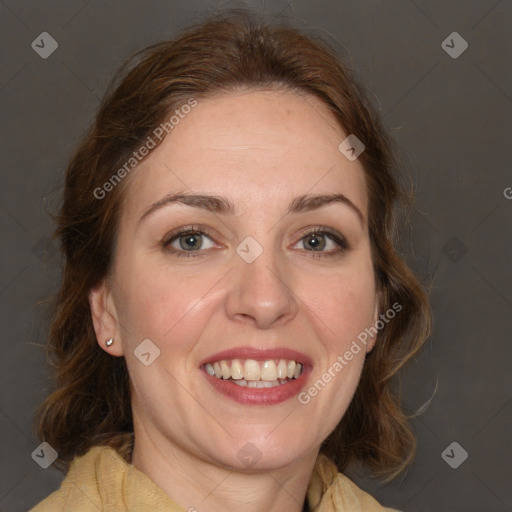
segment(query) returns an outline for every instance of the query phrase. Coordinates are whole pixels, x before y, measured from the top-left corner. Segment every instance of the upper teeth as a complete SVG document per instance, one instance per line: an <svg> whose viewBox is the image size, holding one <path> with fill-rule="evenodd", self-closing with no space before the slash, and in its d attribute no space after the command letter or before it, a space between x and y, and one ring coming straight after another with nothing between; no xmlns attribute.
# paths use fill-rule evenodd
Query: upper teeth
<svg viewBox="0 0 512 512"><path fill-rule="evenodd" d="M223 360L212 363L206 363L205 368L207 373L218 378L239 380L242 379L254 381L260 380L267 381L276 381L277 379L296 378L300 376L304 365L293 360L271 360L259 361L251 359L241 360L235 359L233 360Z"/></svg>

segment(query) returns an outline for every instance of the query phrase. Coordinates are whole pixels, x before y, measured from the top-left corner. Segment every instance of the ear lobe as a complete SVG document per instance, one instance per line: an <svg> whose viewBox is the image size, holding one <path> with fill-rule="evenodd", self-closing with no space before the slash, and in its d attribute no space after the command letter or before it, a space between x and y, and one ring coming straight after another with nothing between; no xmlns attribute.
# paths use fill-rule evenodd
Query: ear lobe
<svg viewBox="0 0 512 512"><path fill-rule="evenodd" d="M105 351L114 356L122 356L123 354L120 332L118 326L116 310L112 296L104 279L101 284L91 290L88 297L90 306L92 320L98 344ZM109 347L106 346L106 341L111 338L114 338L114 343Z"/></svg>

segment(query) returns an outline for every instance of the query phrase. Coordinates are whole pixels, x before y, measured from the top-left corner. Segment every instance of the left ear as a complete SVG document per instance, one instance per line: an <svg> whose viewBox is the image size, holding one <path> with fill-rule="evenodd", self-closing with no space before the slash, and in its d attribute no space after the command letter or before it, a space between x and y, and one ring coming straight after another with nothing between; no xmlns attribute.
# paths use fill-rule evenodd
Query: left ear
<svg viewBox="0 0 512 512"><path fill-rule="evenodd" d="M89 301L92 320L98 344L102 349L111 355L118 357L124 355L123 348L123 342L119 326L115 304L106 279L89 291ZM112 346L106 347L106 340L110 338L114 338L114 342Z"/></svg>

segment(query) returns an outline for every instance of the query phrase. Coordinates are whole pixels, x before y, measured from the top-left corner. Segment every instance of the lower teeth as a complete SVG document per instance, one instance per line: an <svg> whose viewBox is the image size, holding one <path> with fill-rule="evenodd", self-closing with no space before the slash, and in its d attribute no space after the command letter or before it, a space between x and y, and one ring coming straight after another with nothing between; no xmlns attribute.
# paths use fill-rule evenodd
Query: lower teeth
<svg viewBox="0 0 512 512"><path fill-rule="evenodd" d="M234 383L238 385L243 387L256 388L266 388L275 387L289 382L295 379L280 379L273 381L265 381L257 380L259 381L240 379L235 380L230 378L229 380Z"/></svg>

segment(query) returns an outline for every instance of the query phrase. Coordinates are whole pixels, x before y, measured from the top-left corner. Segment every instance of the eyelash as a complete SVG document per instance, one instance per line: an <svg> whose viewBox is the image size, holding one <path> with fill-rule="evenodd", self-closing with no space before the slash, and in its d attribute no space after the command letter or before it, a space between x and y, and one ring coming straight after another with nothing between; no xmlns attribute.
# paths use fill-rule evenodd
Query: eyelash
<svg viewBox="0 0 512 512"><path fill-rule="evenodd" d="M320 251L312 251L304 250L310 254L314 258L332 258L340 255L351 249L345 237L334 232L330 228L323 226L315 226L303 230L299 242L305 238L312 235L320 235L325 236L335 243L339 248L328 252ZM204 235L213 240L213 238L206 226L193 225L180 228L172 233L162 241L161 245L166 250L179 257L199 257L205 254L198 251L190 251L178 250L169 248L170 244L180 238L189 235Z"/></svg>

